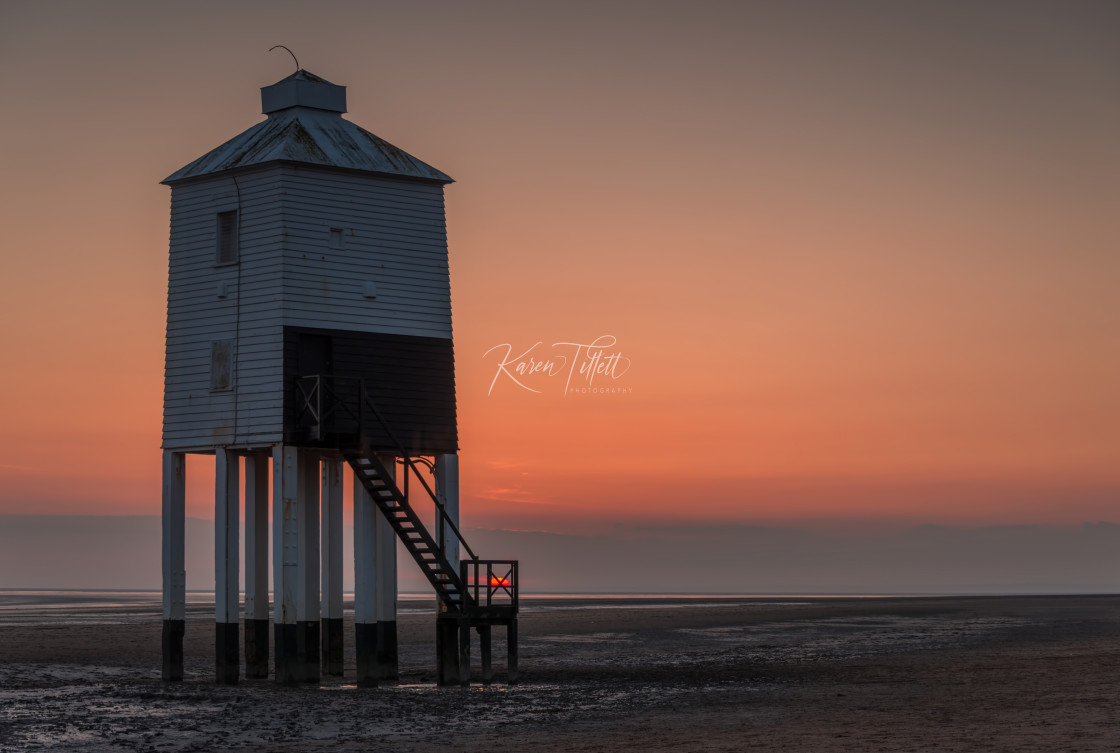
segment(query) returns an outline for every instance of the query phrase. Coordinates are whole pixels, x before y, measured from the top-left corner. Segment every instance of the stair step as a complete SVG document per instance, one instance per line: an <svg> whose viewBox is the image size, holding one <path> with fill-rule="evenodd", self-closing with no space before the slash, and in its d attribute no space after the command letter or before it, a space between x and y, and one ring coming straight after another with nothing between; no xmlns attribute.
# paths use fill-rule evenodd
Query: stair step
<svg viewBox="0 0 1120 753"><path fill-rule="evenodd" d="M473 603L469 596L468 585L459 583L459 570L445 559L442 552L425 525L411 507L391 475L394 469L391 465L385 466L375 458L367 444L363 441L361 446L343 450L343 455L354 469L361 484L381 511L436 590L442 600L456 609L467 609Z"/></svg>

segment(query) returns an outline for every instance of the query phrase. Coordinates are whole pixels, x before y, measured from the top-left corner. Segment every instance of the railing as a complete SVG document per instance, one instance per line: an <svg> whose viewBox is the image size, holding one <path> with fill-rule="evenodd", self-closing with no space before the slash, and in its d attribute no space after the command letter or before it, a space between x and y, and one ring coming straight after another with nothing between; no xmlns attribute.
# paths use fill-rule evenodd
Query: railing
<svg viewBox="0 0 1120 753"><path fill-rule="evenodd" d="M468 594L472 597L475 604L481 607L503 607L512 608L513 613L518 611L518 560L495 560L463 559L460 564L461 579Z"/></svg>
<svg viewBox="0 0 1120 753"><path fill-rule="evenodd" d="M296 417L295 426L307 432L306 440L321 441L328 439L330 435L361 435L361 415L353 411L350 406L362 399L361 380L356 378L325 376L307 376L296 379Z"/></svg>
<svg viewBox="0 0 1120 753"><path fill-rule="evenodd" d="M308 430L311 439L317 441L322 439L323 420L321 383L318 377L302 377L296 379L296 416L295 425Z"/></svg>
<svg viewBox="0 0 1120 753"><path fill-rule="evenodd" d="M315 441L351 435L367 450L365 435L367 417L371 416L378 422L395 449L405 467L404 492L407 499L410 474L414 474L435 505L436 513L437 544L441 553L446 551L446 530L452 532L472 561L479 560L447 512L442 502L420 473L413 458L396 436L367 393L364 381L358 377L312 375L296 378L296 426L307 429ZM358 404L357 412L352 408L352 400Z"/></svg>

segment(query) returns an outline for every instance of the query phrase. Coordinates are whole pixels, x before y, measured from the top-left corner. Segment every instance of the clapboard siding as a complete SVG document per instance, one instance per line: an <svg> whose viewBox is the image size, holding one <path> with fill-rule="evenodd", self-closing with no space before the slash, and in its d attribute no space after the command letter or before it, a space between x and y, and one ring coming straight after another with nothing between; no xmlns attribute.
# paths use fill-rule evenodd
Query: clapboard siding
<svg viewBox="0 0 1120 753"><path fill-rule="evenodd" d="M275 166L238 173L236 186L229 175L175 185L172 190L164 420L164 447L171 449L199 449L225 445L266 443L278 440L283 431L281 306L283 217L281 171ZM239 263L216 267L217 212L239 209ZM221 339L235 340L231 390L220 392L210 391L210 342ZM227 285L225 298L218 296L219 282Z"/></svg>
<svg viewBox="0 0 1120 753"><path fill-rule="evenodd" d="M449 276L442 186L353 173L286 165L284 178L285 250L284 291L284 325L445 338L452 336ZM330 247L330 228L343 230L343 248ZM376 285L376 298L370 299L363 295L367 281Z"/></svg>

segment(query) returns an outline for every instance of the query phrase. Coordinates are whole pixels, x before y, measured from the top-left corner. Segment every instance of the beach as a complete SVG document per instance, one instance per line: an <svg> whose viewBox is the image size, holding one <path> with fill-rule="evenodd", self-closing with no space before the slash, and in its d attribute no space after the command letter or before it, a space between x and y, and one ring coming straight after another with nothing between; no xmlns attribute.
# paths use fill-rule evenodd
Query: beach
<svg viewBox="0 0 1120 753"><path fill-rule="evenodd" d="M521 619L520 684L505 684L503 630L495 629L496 682L486 689L477 682L478 646L473 651L477 681L468 689L435 687L434 616L426 602L403 602L399 620L401 684L376 688L354 688L352 625L347 621L347 676L293 688L258 679L231 686L214 685L212 606L203 597L190 601L185 645L186 681L170 684L160 681L160 618L157 604L138 595L114 604L29 598L0 610L0 750L165 751L236 750L315 751L739 751L1111 751L1120 748L1120 596L814 598L810 597L528 598Z"/></svg>

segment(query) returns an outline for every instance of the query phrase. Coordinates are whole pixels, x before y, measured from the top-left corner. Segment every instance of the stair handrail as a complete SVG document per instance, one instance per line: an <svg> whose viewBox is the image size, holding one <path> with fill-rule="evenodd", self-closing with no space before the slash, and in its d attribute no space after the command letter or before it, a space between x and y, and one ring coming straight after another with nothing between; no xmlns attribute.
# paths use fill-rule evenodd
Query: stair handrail
<svg viewBox="0 0 1120 753"><path fill-rule="evenodd" d="M408 469L413 472L435 504L438 513L437 526L438 543L442 554L444 550L444 525L450 528L472 560L480 559L471 548L457 526L448 514L445 506L436 493L424 479L416 467L415 463L369 396L363 378L358 378L360 399L358 420L360 432L364 438L364 422L363 409L367 405L401 455L408 468L406 472L406 484Z"/></svg>
<svg viewBox="0 0 1120 753"><path fill-rule="evenodd" d="M359 439L368 446L368 441L365 436L365 410L368 406L407 466L405 481L407 486L408 469L414 473L435 505L437 513L437 541L442 555L444 551L445 527L450 528L473 562L480 559L471 548L436 493L423 478L407 450L386 421L369 395L362 377L343 377L331 375L307 375L300 379L315 378L319 388L318 397L321 401L324 390L329 392L336 403L357 420ZM348 403L341 399L333 384L334 380L356 381L359 389L359 405L357 415ZM328 412L319 407L318 413L320 418ZM318 438L322 438L323 430L320 426Z"/></svg>

